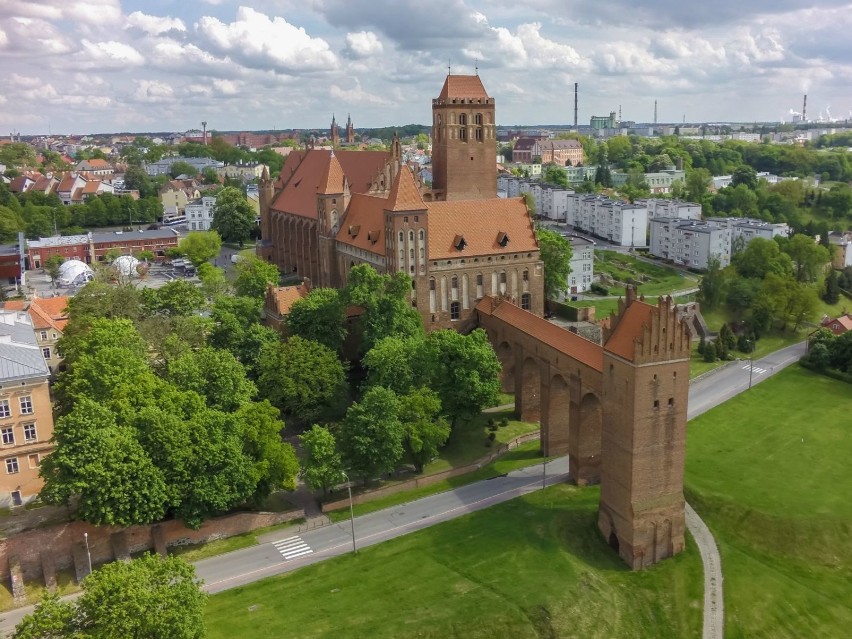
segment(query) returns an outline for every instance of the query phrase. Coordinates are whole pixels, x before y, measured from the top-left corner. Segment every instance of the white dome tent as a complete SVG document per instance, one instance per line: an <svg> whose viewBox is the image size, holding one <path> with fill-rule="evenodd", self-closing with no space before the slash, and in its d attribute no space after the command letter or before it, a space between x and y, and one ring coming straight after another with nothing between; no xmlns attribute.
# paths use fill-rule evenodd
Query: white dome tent
<svg viewBox="0 0 852 639"><path fill-rule="evenodd" d="M58 283L62 286L68 286L81 285L94 279L94 273L92 269L82 261L72 259L64 262L60 265Z"/></svg>
<svg viewBox="0 0 852 639"><path fill-rule="evenodd" d="M131 255L123 255L118 257L113 261L112 266L120 276L133 277L138 275L137 267L140 263L139 260Z"/></svg>

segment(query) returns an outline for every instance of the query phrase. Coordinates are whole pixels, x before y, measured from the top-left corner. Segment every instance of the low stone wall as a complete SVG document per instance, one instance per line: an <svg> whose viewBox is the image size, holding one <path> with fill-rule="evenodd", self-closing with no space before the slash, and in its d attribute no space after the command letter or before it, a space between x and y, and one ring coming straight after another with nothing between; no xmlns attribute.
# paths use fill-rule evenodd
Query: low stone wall
<svg viewBox="0 0 852 639"><path fill-rule="evenodd" d="M455 468L437 474L420 477L407 481L355 495L352 500L353 504L360 504L375 500L388 495L429 485L445 480L472 472L486 465L505 453L523 443L539 439L540 435L537 431L517 437L506 444L502 444L491 453L467 466ZM349 506L349 501L347 497L336 501L323 503L322 512L327 512L344 508Z"/></svg>
<svg viewBox="0 0 852 639"><path fill-rule="evenodd" d="M45 565L50 566L52 571L73 567L79 577L88 573L88 559L85 546L85 535L88 534L88 545L92 564L97 565L153 549L163 553L168 547L203 543L244 533L304 517L302 509L283 513L236 513L208 520L197 530L188 529L181 521L171 520L148 526L132 526L127 528L94 526L83 521L74 521L31 530L0 540L0 578L10 583L10 566L18 565L24 580L45 580Z"/></svg>

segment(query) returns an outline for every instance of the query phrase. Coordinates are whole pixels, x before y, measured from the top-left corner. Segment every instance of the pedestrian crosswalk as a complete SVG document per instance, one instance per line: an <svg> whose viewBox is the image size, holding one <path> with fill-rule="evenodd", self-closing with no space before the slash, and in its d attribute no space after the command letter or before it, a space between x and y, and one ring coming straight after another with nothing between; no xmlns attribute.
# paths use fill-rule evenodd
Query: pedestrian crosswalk
<svg viewBox="0 0 852 639"><path fill-rule="evenodd" d="M753 369L753 373L756 374L763 374L767 372L767 369L765 369L760 367L754 366ZM749 364L745 364L742 368L744 370L748 371L750 367L750 365Z"/></svg>
<svg viewBox="0 0 852 639"><path fill-rule="evenodd" d="M290 560L313 553L313 551L308 544L303 541L300 536L295 536L275 542L273 542L273 546L279 551L285 560Z"/></svg>

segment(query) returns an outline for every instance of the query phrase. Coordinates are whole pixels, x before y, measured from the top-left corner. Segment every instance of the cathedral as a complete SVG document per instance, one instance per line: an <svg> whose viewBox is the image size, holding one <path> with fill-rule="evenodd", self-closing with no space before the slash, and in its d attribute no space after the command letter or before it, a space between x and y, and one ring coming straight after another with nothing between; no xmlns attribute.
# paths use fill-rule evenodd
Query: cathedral
<svg viewBox="0 0 852 639"><path fill-rule="evenodd" d="M448 75L439 96L432 100L432 185L428 188L403 161L401 145L395 135L389 151L322 150L309 148L291 152L275 182L265 172L260 183L261 233L258 256L278 266L284 274L294 274L310 280L313 287L344 287L351 267L366 262L382 273L402 271L412 276L411 305L419 310L427 330L443 327L465 330L475 322L474 305L485 296L507 299L540 316L544 310L543 269L533 225L522 198L502 199L496 195L496 160L495 101L486 92L479 76ZM335 119L330 130L336 147L340 139ZM352 127L350 117L346 128L348 140Z"/></svg>

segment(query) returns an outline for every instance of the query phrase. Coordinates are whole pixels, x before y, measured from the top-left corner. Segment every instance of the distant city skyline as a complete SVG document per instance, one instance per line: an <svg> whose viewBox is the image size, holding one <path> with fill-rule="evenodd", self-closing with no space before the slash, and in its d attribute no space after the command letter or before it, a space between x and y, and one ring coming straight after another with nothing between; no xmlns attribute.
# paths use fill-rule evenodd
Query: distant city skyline
<svg viewBox="0 0 852 639"><path fill-rule="evenodd" d="M657 99L659 122L788 121L801 110L803 93L808 93L808 119L849 118L852 111L852 47L847 43L852 24L852 3L845 1L756 0L750 3L604 0L527 0L524 4L502 0L371 0L367 4L350 0L204 0L192 3L167 0L0 0L0 134L179 131L200 127L202 119L214 130L326 128L334 112L340 122L350 113L357 129L430 122L429 101L440 89L449 65L458 74L479 72L489 93L496 98L498 125L573 124L573 82L580 82L579 123L621 108L623 119L652 123Z"/></svg>

